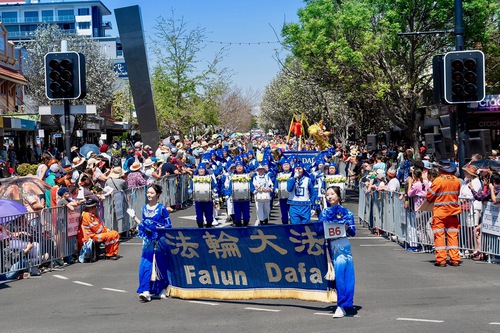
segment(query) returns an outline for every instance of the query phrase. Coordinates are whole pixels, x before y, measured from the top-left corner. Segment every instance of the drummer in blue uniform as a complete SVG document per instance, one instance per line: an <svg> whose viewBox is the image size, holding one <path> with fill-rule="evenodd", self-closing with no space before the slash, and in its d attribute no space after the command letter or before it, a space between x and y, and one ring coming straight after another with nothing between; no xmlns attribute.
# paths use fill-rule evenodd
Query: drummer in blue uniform
<svg viewBox="0 0 500 333"><path fill-rule="evenodd" d="M299 160L295 163L294 176L287 181L287 190L291 193L287 203L290 205L289 212L291 224L298 224L310 222L311 216L311 198L313 190L313 181L305 171L303 163Z"/></svg>
<svg viewBox="0 0 500 333"><path fill-rule="evenodd" d="M205 176L210 177L211 185L211 189L212 193L207 194L210 200L202 201L197 201L195 197L194 203L196 215L196 221L199 228L204 228L204 219L206 222L206 227L211 229L214 218L214 207L213 200L218 200L218 191L217 186L214 175L209 173L206 168L205 163L200 163L194 174L190 189L191 191L195 190L195 182L199 180L200 178Z"/></svg>
<svg viewBox="0 0 500 333"><path fill-rule="evenodd" d="M251 181L251 176L246 172L245 167L242 161L237 161L235 164L235 173L231 176L230 181L230 192L233 199L234 213L234 226L240 227L241 226L248 226L250 219L250 196L249 194L254 192L253 185ZM234 189L235 185L234 182L238 182L243 183L243 188L249 188L249 191L243 189L244 195L241 197L239 197L239 193L235 193ZM248 196L246 195L248 192Z"/></svg>
<svg viewBox="0 0 500 333"><path fill-rule="evenodd" d="M274 185L275 191L278 196L281 215L281 220L282 224L289 224L289 203L288 205L289 192L284 187L284 191L280 191L280 182L287 183L288 179L292 178L292 172L289 161L285 158L282 162L281 167L282 171L278 173L275 179Z"/></svg>

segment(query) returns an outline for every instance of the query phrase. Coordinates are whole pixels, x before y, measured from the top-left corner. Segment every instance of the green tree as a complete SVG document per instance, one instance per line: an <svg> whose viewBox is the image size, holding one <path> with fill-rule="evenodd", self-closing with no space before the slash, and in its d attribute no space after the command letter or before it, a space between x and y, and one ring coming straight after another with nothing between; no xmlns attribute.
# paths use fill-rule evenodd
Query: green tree
<svg viewBox="0 0 500 333"><path fill-rule="evenodd" d="M213 60L209 62L203 70L199 68L201 61L198 57L206 36L205 29L197 27L192 30L188 29L187 23L182 19L176 19L172 11L172 16L167 19L159 16L155 29L155 37L152 41L152 51L156 59L156 64L153 69L152 80L160 135L167 135L171 130L181 134L186 133L195 126L212 126L218 124L218 114L217 101L219 97L226 88L228 77L226 68L218 68L223 57L223 50L216 54Z"/></svg>
<svg viewBox="0 0 500 333"><path fill-rule="evenodd" d="M427 103L424 96L431 88L431 62L434 55L454 49L454 38L453 34L418 35L403 37L398 36L398 32L409 32L454 29L453 1L435 0L410 1L406 0L347 0L343 1L319 0L310 0L304 9L299 9L299 23L285 24L282 33L294 57L299 59L304 70L319 84L327 89L341 94L350 108L355 108L361 115L368 112L372 114L381 113L394 124L402 128L407 138L416 143L418 138L419 115L418 108ZM466 49L470 49L479 44L486 48L491 44L489 36L498 29L494 20L499 14L499 3L494 0L466 0L464 4L464 17Z"/></svg>

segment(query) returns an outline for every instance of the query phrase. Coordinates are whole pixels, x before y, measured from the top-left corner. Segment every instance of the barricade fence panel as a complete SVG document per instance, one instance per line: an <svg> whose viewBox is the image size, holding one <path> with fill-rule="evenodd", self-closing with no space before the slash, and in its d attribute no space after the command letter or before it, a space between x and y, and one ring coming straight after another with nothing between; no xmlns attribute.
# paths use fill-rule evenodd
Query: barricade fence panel
<svg viewBox="0 0 500 333"><path fill-rule="evenodd" d="M359 198L358 217L360 222L369 228L375 233L394 236L392 239L399 242L406 248L411 247L419 248L430 253L433 249L434 240L432 230L432 212L416 210L414 206L414 198L408 198L408 203L405 208L404 198L398 193L388 193L384 191L366 191L365 184L359 184ZM459 217L460 224L459 241L459 247L464 258L476 251L495 256L500 256L500 227L498 223L500 207L494 205L490 202L483 205L482 218L486 222L478 226L477 210L471 209L473 201L468 199L460 199L462 211Z"/></svg>
<svg viewBox="0 0 500 333"><path fill-rule="evenodd" d="M54 261L77 255L79 248L78 237L84 205L71 210L64 206L47 208L37 212L31 212L20 215L0 217L0 279L8 279L15 278L19 272L30 269L30 267L48 264L51 268ZM96 213L108 228L124 233L136 227L136 222L125 212L129 207L135 210L137 216L142 217L142 208L147 202L146 194L148 186L143 186L123 191L112 193L99 202ZM168 176L156 181L163 189L159 200L167 206L185 207L186 203L191 198L188 194L190 176L185 174L176 176Z"/></svg>

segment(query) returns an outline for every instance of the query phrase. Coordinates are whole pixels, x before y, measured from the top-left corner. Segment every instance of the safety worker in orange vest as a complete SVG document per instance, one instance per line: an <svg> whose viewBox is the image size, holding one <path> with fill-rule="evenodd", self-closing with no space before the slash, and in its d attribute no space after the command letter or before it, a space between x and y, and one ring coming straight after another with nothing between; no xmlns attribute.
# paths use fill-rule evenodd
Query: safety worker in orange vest
<svg viewBox="0 0 500 333"><path fill-rule="evenodd" d="M91 237L96 242L104 242L106 259L116 260L120 258L118 254L120 236L118 232L113 230L109 230L98 217L95 213L97 201L90 199L85 203L85 211L82 215L82 226L84 233L84 241Z"/></svg>
<svg viewBox="0 0 500 333"><path fill-rule="evenodd" d="M442 267L446 267L446 261L448 254L451 266L460 266L459 242L458 238L460 225L458 216L461 212L461 207L458 200L461 184L459 179L454 175L456 171L456 165L453 161L447 160L442 160L435 164L439 171L439 176L433 182L427 193L427 201L434 203L433 212L432 230L434 235L435 257L435 266Z"/></svg>

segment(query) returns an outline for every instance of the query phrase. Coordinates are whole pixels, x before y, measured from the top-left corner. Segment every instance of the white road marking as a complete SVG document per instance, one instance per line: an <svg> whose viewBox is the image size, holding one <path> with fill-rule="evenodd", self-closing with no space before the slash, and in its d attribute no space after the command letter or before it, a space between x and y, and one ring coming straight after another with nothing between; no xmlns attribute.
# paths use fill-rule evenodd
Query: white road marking
<svg viewBox="0 0 500 333"><path fill-rule="evenodd" d="M492 323L488 323L491 325L500 325L500 322L490 322Z"/></svg>
<svg viewBox="0 0 500 333"><path fill-rule="evenodd" d="M63 280L68 280L68 278L64 276L60 275L54 275L52 276Z"/></svg>
<svg viewBox="0 0 500 333"><path fill-rule="evenodd" d="M386 244L361 244L358 246L363 247L378 247L391 246L395 246L398 244L392 243L388 243Z"/></svg>
<svg viewBox="0 0 500 333"><path fill-rule="evenodd" d="M73 281L73 283L82 285L87 286L94 286L91 284L80 281Z"/></svg>
<svg viewBox="0 0 500 333"><path fill-rule="evenodd" d="M256 308L250 307L246 307L243 309L252 310L258 311L273 312L279 312L282 310L272 309Z"/></svg>
<svg viewBox="0 0 500 333"><path fill-rule="evenodd" d="M438 323L442 323L445 321L439 320L422 319L412 318L398 318L395 320L402 321L408 321L423 322Z"/></svg>
<svg viewBox="0 0 500 333"><path fill-rule="evenodd" d="M353 240L388 240L384 238L383 237L375 236L369 237L371 236L362 236L358 237L356 236L348 239Z"/></svg>
<svg viewBox="0 0 500 333"><path fill-rule="evenodd" d="M188 301L191 303L200 304L207 305L216 306L221 304L218 303L208 302L202 301Z"/></svg>
<svg viewBox="0 0 500 333"><path fill-rule="evenodd" d="M334 314L332 313L328 313L320 312L316 312L318 313L312 313L315 315L332 316Z"/></svg>
<svg viewBox="0 0 500 333"><path fill-rule="evenodd" d="M196 221L196 215L192 215L194 216L180 216L176 218L191 220L194 221Z"/></svg>
<svg viewBox="0 0 500 333"><path fill-rule="evenodd" d="M128 292L124 290L122 290L110 288L101 288L104 290L117 292L126 293Z"/></svg>

